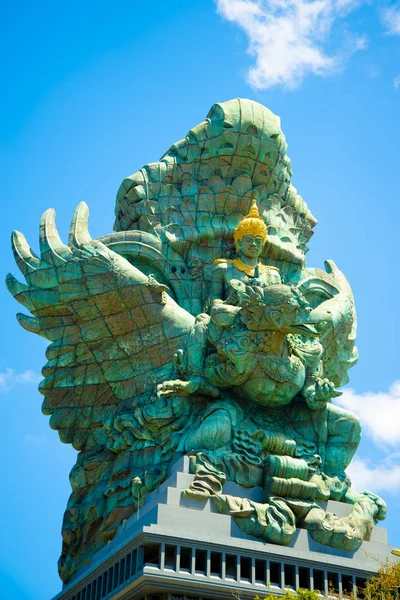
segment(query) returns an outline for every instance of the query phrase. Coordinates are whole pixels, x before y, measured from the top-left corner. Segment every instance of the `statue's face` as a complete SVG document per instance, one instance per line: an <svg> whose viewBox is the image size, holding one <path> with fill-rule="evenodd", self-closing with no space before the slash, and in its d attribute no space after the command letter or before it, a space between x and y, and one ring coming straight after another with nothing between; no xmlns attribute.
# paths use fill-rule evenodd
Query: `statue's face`
<svg viewBox="0 0 400 600"><path fill-rule="evenodd" d="M311 309L306 312L305 307L298 305L287 304L282 308L280 309L282 326L289 332L296 323L301 323L307 320L308 314Z"/></svg>
<svg viewBox="0 0 400 600"><path fill-rule="evenodd" d="M283 333L305 334L309 337L316 337L318 333L314 326L319 321L311 314L312 310L308 303L301 302L296 305L288 304L278 310L274 310L270 311L270 315L275 323L277 329Z"/></svg>
<svg viewBox="0 0 400 600"><path fill-rule="evenodd" d="M263 247L263 238L260 236L244 235L240 241L238 241L238 247L241 254L249 258L258 258L261 254Z"/></svg>
<svg viewBox="0 0 400 600"><path fill-rule="evenodd" d="M246 289L241 302L242 313L241 317L249 329L256 330L266 329L286 334L290 333L306 335L308 337L316 337L319 331L313 326L322 321L321 317L313 312L307 300L295 287L282 284L269 285L263 288L247 285L242 282L232 281L231 285L240 292Z"/></svg>

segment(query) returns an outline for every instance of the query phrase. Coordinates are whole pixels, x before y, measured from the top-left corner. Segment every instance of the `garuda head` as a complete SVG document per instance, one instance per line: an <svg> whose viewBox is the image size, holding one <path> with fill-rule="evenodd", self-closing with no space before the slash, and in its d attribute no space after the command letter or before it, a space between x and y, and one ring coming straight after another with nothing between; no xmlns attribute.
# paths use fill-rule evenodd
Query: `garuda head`
<svg viewBox="0 0 400 600"><path fill-rule="evenodd" d="M239 315L241 320L248 329L255 331L270 330L286 334L301 334L310 337L318 337L318 332L315 326L321 321L321 317L314 313L308 302L296 286L290 286L282 284L271 285L263 287L256 285L247 285L238 280L231 280L231 286L237 295L238 303L241 308Z"/></svg>

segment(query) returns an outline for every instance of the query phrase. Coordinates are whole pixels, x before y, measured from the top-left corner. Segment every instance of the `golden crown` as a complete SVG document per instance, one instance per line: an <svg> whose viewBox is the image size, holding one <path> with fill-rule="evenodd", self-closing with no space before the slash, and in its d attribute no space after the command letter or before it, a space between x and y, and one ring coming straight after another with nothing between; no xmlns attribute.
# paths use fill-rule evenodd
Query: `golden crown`
<svg viewBox="0 0 400 600"><path fill-rule="evenodd" d="M267 236L267 228L263 219L259 214L256 200L253 198L249 212L240 222L234 231L233 237L236 250L238 250L238 242L246 235L259 236L263 238L263 243L265 243Z"/></svg>

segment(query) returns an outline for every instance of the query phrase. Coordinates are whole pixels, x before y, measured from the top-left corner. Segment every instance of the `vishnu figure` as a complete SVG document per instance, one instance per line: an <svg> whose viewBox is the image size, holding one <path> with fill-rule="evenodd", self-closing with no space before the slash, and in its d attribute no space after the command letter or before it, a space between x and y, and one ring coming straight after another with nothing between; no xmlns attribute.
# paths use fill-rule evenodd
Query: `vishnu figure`
<svg viewBox="0 0 400 600"><path fill-rule="evenodd" d="M184 358L182 349L174 356L177 367L187 376L189 380L181 380L165 381L158 386L158 395L164 395L174 393L187 396L196 392L203 393L212 397L217 397L221 394L218 389L203 379L202 373L207 347L207 334L210 321L219 327L230 327L239 309L235 292L230 285L233 280L262 287L282 283L278 268L262 264L259 259L267 239L267 227L259 212L256 202L253 198L249 212L240 222L234 231L233 236L237 257L233 259L218 259L214 261L215 266L211 276L210 303L211 307L210 314L202 313L197 316L193 330L191 334L186 356Z"/></svg>
<svg viewBox="0 0 400 600"><path fill-rule="evenodd" d="M263 265L259 260L261 254L267 238L267 227L258 210L256 200L252 200L250 212L240 221L234 232L233 236L237 257L233 259L216 259L211 278L211 291L210 296L211 306L227 300L230 292L230 282L235 279L248 284L254 284L262 286L282 283L277 267Z"/></svg>

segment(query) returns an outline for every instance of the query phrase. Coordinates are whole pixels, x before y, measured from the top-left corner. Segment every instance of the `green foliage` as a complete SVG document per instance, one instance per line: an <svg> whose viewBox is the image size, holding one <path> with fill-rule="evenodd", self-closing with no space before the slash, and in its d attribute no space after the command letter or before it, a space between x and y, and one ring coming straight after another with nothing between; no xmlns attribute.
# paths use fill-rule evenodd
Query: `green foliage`
<svg viewBox="0 0 400 600"><path fill-rule="evenodd" d="M368 582L364 591L364 598L367 600L400 600L400 563L392 564L386 563L380 569L377 577L374 577Z"/></svg>
<svg viewBox="0 0 400 600"><path fill-rule="evenodd" d="M392 564L388 562L383 564L376 577L372 577L367 583L365 589L359 590L357 595L346 596L350 599L354 600L357 598L364 598L364 600L400 600L400 563ZM253 600L318 600L319 596L318 592L305 589L298 589L294 592L287 589L282 597L272 593L270 593L263 598L258 595ZM332 590L330 594L331 598L339 596Z"/></svg>
<svg viewBox="0 0 400 600"><path fill-rule="evenodd" d="M299 588L294 592L287 589L283 595L284 596L279 596L275 594L270 593L262 599L257 595L254 600L318 600L319 596L318 592L306 589Z"/></svg>

